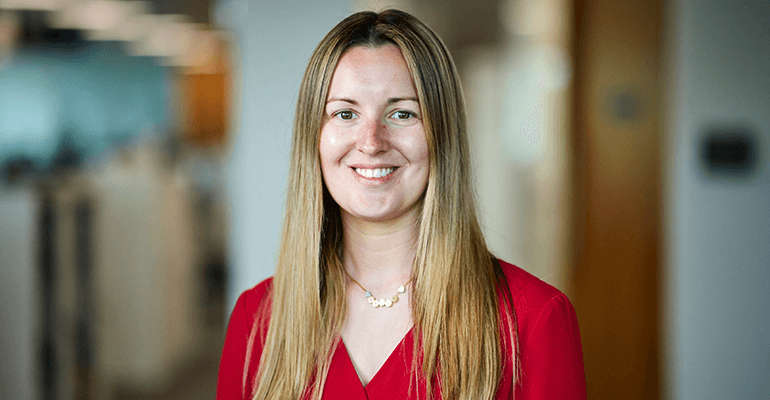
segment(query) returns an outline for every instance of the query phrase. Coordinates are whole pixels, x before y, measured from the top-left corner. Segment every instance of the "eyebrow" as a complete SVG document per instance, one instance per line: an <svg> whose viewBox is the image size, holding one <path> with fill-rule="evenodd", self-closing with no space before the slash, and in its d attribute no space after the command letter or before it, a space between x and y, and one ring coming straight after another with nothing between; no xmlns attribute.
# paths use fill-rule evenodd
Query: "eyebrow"
<svg viewBox="0 0 770 400"><path fill-rule="evenodd" d="M358 105L358 103L354 100L346 98L342 98L332 97L326 101L326 104L337 101L346 102L354 105Z"/></svg>
<svg viewBox="0 0 770 400"><path fill-rule="evenodd" d="M389 98L387 102L389 104L398 103L396 102L405 101L411 101L419 103L418 99L415 97L399 97L397 98Z"/></svg>
<svg viewBox="0 0 770 400"><path fill-rule="evenodd" d="M418 99L415 97L396 97L392 98L388 98L387 103L390 104L397 103L403 101L413 101L419 103ZM358 102L352 99L332 97L328 99L326 103L334 102L337 101L346 102L354 105L358 105Z"/></svg>

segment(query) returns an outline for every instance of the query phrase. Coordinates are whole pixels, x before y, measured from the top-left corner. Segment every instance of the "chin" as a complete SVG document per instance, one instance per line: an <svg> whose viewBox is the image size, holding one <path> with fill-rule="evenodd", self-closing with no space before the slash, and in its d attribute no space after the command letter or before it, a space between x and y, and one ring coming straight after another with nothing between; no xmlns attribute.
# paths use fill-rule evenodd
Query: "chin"
<svg viewBox="0 0 770 400"><path fill-rule="evenodd" d="M373 223L380 222L386 222L397 219L401 215L397 213L389 213L385 212L381 213L371 212L367 212L363 213L350 213L354 218Z"/></svg>
<svg viewBox="0 0 770 400"><path fill-rule="evenodd" d="M381 223L385 224L399 221L406 217L416 217L413 212L416 206L403 208L395 207L382 207L374 210L372 207L354 207L348 211L348 214L356 219L372 223Z"/></svg>

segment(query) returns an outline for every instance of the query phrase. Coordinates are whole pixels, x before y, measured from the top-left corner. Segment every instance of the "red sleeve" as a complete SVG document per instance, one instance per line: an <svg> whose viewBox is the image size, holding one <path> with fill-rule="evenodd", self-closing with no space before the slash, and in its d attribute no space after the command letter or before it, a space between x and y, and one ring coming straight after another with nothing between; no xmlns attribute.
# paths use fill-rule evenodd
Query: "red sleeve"
<svg viewBox="0 0 770 400"><path fill-rule="evenodd" d="M583 400L587 397L586 392L581 343L576 314L572 305L564 294L559 293L546 302L537 315L532 315L526 331L521 333L520 342L520 383L517 387L515 399L520 400L543 400L548 399Z"/></svg>
<svg viewBox="0 0 770 400"><path fill-rule="evenodd" d="M220 363L216 395L216 400L243 400L243 381L242 383L243 370L245 363L246 345L250 332L244 307L245 297L246 293L242 293L237 301L229 321L221 358Z"/></svg>
<svg viewBox="0 0 770 400"><path fill-rule="evenodd" d="M216 394L216 400L245 400L251 393L252 381L256 373L262 350L262 343L267 327L267 323L261 324L260 335L252 335L257 316L263 316L265 321L269 323L269 302L263 302L270 285L269 279L241 294L237 301L229 321L220 362ZM248 374L244 374L247 354L250 354L250 361L248 365ZM254 346L249 350L249 342Z"/></svg>

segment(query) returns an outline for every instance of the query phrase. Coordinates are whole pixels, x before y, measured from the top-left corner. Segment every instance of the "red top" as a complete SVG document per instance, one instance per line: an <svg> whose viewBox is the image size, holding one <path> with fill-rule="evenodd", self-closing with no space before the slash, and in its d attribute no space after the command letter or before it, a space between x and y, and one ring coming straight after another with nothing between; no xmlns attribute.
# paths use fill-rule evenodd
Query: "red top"
<svg viewBox="0 0 770 400"><path fill-rule="evenodd" d="M581 344L575 311L566 296L556 289L516 266L500 261L510 289L516 315L520 357L520 378L515 388L515 400L554 399L586 399L586 394ZM424 385L410 388L408 376L413 356L413 336L410 330L365 388L362 384L341 340L333 356L322 399L381 400L426 398ZM217 400L245 400L252 391L252 384L263 349L259 339L255 342L245 381L243 373L250 333L261 303L265 301L272 282L271 277L243 293L239 298L230 319L221 360L217 388ZM511 359L504 359L503 378L496 399L510 399L513 369ZM507 334L503 336L504 347L510 348L510 338Z"/></svg>

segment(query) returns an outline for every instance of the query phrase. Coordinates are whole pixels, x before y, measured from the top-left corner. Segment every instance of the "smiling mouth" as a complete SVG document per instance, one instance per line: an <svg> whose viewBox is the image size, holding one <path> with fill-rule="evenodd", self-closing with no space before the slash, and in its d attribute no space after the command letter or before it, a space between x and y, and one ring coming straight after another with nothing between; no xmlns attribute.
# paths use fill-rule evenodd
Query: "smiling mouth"
<svg viewBox="0 0 770 400"><path fill-rule="evenodd" d="M372 169L358 168L354 168L355 172L361 176L367 178L381 178L387 176L397 169L394 167L390 167L388 168L380 168Z"/></svg>

